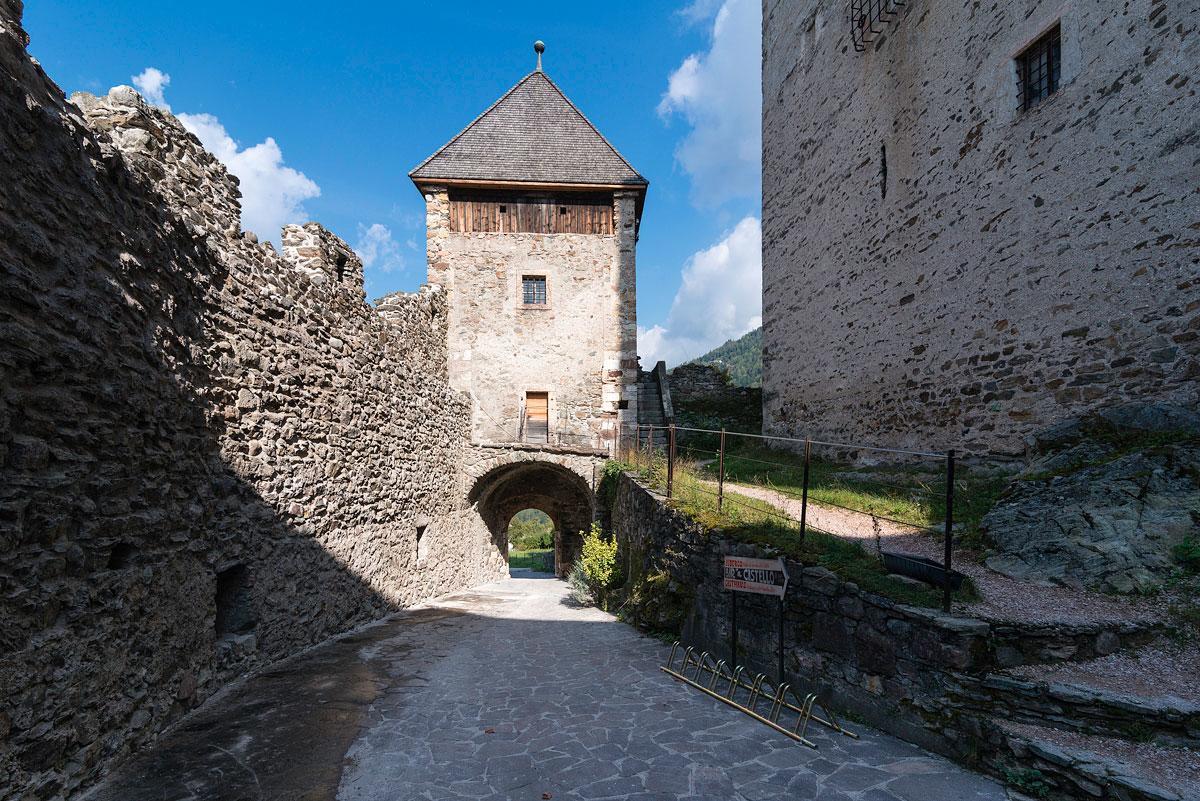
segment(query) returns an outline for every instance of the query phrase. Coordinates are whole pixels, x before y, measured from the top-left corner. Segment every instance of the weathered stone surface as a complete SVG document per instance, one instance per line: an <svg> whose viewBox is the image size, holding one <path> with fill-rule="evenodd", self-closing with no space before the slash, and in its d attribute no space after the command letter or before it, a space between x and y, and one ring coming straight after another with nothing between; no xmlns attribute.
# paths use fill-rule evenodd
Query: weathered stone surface
<svg viewBox="0 0 1200 801"><path fill-rule="evenodd" d="M1144 727L1164 742L1193 743L1197 720L1195 707L1175 699L1141 700L1086 688L1017 679L992 672L1005 666L1094 658L1104 649L1143 645L1154 633L1138 623L1005 625L900 605L865 592L825 568L787 562L792 582L787 601L784 646L788 681L797 689L817 691L828 702L857 713L874 726L940 753L973 762L982 757L1002 776L1013 755L1046 763L1023 742L996 738L989 721L994 718L1057 726L1085 733L1124 736L1132 725ZM618 559L632 575L666 574L672 586L688 587L688 592L673 595L670 602L684 604L682 641L723 658L729 658L730 626L728 594L721 589L721 556L732 553L748 556L773 556L763 547L722 539L718 532L705 532L627 474L620 479L612 507L611 528L619 539ZM739 600L739 665L774 676L778 638L778 605L776 600L744 595ZM1075 760L1068 758L1058 798L1089 798Z"/></svg>
<svg viewBox="0 0 1200 801"><path fill-rule="evenodd" d="M1021 456L1024 435L1115 399L1196 402L1200 367L1200 296L1195 169L1200 150L1194 122L1200 115L1200 96L1188 76L1200 70L1195 7L1179 0L1133 0L1130 4L1016 1L982 7L973 3L897 4L865 52L854 52L846 6L813 0L767 0L763 7L763 270L764 424L768 433L931 450L954 448ZM1032 110L1021 112L1014 57L1057 22L1061 25L1061 86Z"/></svg>
<svg viewBox="0 0 1200 801"><path fill-rule="evenodd" d="M848 725L860 738L852 740L813 723L805 732L820 748L809 749L684 685L659 670L671 650L596 609L565 604L566 585L552 580L516 579L443 598L425 607L321 646L248 681L118 770L94 797L98 801L159 801L188 794L198 798L341 798L370 801L434 798L450 801L564 799L605 799L609 801L684 801L740 799L818 801L1004 801L1009 798L1001 784L857 723Z"/></svg>
<svg viewBox="0 0 1200 801"><path fill-rule="evenodd" d="M550 440L571 444L608 445L616 438L619 424L637 420L636 285L637 193L612 192L613 233L607 234L470 232L452 231L449 189L428 185L424 190L426 206L428 281L444 288L451 298L448 325L450 384L472 398L472 433L477 441L507 442L522 438L526 392L548 392ZM546 278L548 303L529 307L521 302L522 277L529 274Z"/></svg>
<svg viewBox="0 0 1200 801"><path fill-rule="evenodd" d="M285 230L283 255L240 231L237 181L172 116L148 105L129 87L68 102L25 52L17 2L0 5L0 522L0 798L57 797L80 789L235 676L396 608L498 576L505 559L477 512L467 507L461 481L470 431L470 402L449 387L445 357L446 295L433 290L387 300L381 313L363 303L360 263L343 241L314 224ZM420 560L416 545L418 518L426 525Z"/></svg>
<svg viewBox="0 0 1200 801"><path fill-rule="evenodd" d="M1171 549L1185 538L1200 533L1200 414L1185 408L1162 405L1134 406L1113 407L1032 436L1036 457L983 520L982 531L996 549L986 562L992 569L1016 577L1117 592L1145 591L1155 586L1177 568ZM1099 649L1111 649L1112 643L1100 643Z"/></svg>

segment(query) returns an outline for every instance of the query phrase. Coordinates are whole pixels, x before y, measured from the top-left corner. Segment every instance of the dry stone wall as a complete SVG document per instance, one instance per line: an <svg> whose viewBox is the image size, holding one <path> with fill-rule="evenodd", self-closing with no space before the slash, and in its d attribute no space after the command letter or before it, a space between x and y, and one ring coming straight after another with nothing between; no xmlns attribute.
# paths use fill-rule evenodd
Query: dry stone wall
<svg viewBox="0 0 1200 801"><path fill-rule="evenodd" d="M463 464L469 429L470 402L448 385L445 358L446 294L435 290L385 299L380 313L363 303L361 264L345 243L314 224L285 230L283 255L240 230L237 182L171 115L148 106L128 87L68 101L26 54L18 1L0 0L0 798L59 798L89 785L104 768L140 746L236 675L417 600L497 577L505 560L476 513L464 507Z"/></svg>
<svg viewBox="0 0 1200 801"><path fill-rule="evenodd" d="M993 4L918 2L901 6L864 54L853 51L845 8L820 2L765 0L763 45L764 419L767 432L925 449L964 447L977 452L1021 453L1024 435L1105 403L1153 399L1195 404L1200 374L1200 213L1197 73L1200 29L1194 6L1182 0L1136 0L1127 4L1036 0ZM1057 21L1062 23L1062 87L1030 112L1019 112L1014 56Z"/></svg>
<svg viewBox="0 0 1200 801"><path fill-rule="evenodd" d="M1017 624L969 618L899 604L866 591L821 566L807 566L789 559L785 562L789 577L783 639L786 679L802 696L814 691L837 712L850 711L873 726L934 751L1002 775L1011 768L1035 764L1052 781L1050 799L1114 798L1162 801L1165 796L1138 792L1122 784L1120 768L1067 760L1053 771L1031 760L1031 748L997 728L997 720L1012 720L1105 734L1128 732L1131 726L1192 747L1200 741L1200 705L1179 701L1142 703L1120 693L1013 679L997 672L1013 666L1084 660L1147 644L1154 636L1153 628L1129 622ZM633 619L657 628L678 626L682 643L730 660L730 594L722 590L722 556L775 557L779 554L756 545L731 540L690 520L627 473L612 488L608 523L618 542L618 562L628 580L642 583L625 608ZM774 598L740 593L737 664L774 678L776 674L780 603Z"/></svg>

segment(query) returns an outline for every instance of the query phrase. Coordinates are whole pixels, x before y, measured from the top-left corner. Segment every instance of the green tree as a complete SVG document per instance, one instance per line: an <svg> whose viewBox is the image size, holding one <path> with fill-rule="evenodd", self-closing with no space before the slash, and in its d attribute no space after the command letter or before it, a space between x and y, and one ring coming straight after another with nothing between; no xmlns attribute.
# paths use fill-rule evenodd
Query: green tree
<svg viewBox="0 0 1200 801"><path fill-rule="evenodd" d="M758 327L736 340L729 340L722 345L695 359L691 363L715 365L726 370L732 383L737 386L748 387L759 387L762 383L762 328Z"/></svg>

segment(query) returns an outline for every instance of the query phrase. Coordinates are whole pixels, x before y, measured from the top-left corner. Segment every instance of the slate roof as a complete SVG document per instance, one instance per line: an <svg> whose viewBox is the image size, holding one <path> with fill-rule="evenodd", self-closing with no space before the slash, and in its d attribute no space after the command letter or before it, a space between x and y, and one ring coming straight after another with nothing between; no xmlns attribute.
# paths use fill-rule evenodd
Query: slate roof
<svg viewBox="0 0 1200 801"><path fill-rule="evenodd" d="M450 141L408 174L416 182L444 179L497 181L520 183L607 184L644 187L649 184L612 146L543 72L535 71L526 76Z"/></svg>

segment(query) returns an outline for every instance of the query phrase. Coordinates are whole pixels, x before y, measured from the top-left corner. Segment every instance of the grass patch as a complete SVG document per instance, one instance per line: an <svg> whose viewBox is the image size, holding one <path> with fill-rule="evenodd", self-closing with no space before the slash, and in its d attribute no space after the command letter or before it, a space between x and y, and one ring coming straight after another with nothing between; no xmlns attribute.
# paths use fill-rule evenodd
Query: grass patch
<svg viewBox="0 0 1200 801"><path fill-rule="evenodd" d="M509 552L509 568L527 568L539 571L545 571L545 555L549 554L553 555L553 549L514 550Z"/></svg>
<svg viewBox="0 0 1200 801"><path fill-rule="evenodd" d="M941 605L942 591L933 587L921 588L892 578L874 553L853 542L810 530L800 540L798 524L769 503L734 492L726 492L724 507L718 512L716 495L688 465L677 462L674 480L672 506L707 529L716 530L735 540L767 546L804 565L825 567L845 580L854 582L862 589L908 605L935 608ZM660 491L665 488L666 465L663 459L642 457L636 462L619 465L638 474L643 481ZM979 595L968 580L955 596L958 600L974 600Z"/></svg>
<svg viewBox="0 0 1200 801"><path fill-rule="evenodd" d="M841 507L915 526L934 529L944 526L946 508L944 463L932 460L921 466L853 466L814 458L810 465L808 498L814 502ZM803 456L754 444L750 447L727 448L725 462L726 481L770 488L799 499L803 491ZM973 473L967 466L957 468L954 504L956 534L962 544L976 549L983 546L978 530L983 517L997 501L1008 482L1006 477ZM718 464L714 461L703 465L703 475L711 480L718 479ZM713 458L694 449L693 456ZM689 451L686 446L680 452L686 455Z"/></svg>

